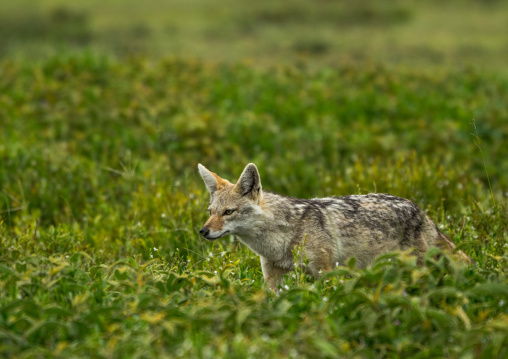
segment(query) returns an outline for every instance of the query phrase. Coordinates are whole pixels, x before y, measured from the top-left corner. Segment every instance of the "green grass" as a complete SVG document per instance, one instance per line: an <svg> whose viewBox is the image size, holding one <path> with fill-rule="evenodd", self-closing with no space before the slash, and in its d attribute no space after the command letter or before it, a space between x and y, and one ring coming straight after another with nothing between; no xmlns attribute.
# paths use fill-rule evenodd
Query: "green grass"
<svg viewBox="0 0 508 359"><path fill-rule="evenodd" d="M317 71L282 67L268 71L245 65L218 65L203 61L130 59L118 61L89 52L72 56L62 55L38 61L3 61L0 71L0 354L11 357L268 357L505 357L508 353L508 295L507 135L508 78L473 71L445 70L438 72L390 70L383 66L342 65ZM476 264L468 267L446 256L429 255L421 269L407 253L383 256L372 268L361 270L343 266L316 282L298 272L285 278L284 289L278 296L264 288L258 257L230 237L210 244L199 237L198 231L207 218L208 194L196 171L198 161L232 181L236 179L247 162L255 162L260 170L264 188L292 196L309 197L386 191L416 201Z"/></svg>
<svg viewBox="0 0 508 359"><path fill-rule="evenodd" d="M0 357L27 358L138 358L161 357L192 358L401 357L502 358L508 356L508 107L508 80L505 62L507 1L394 1L368 0L357 2L288 0L283 3L264 1L100 1L21 1L0 3L0 275ZM258 257L231 236L210 244L197 233L207 218L208 194L196 170L198 161L233 182L248 162L257 163L265 189L300 198L385 191L417 202L476 264L468 266L432 249L421 268L408 253L389 253L365 270L355 269L352 260L315 282L299 270L286 276L280 294L265 289Z"/></svg>

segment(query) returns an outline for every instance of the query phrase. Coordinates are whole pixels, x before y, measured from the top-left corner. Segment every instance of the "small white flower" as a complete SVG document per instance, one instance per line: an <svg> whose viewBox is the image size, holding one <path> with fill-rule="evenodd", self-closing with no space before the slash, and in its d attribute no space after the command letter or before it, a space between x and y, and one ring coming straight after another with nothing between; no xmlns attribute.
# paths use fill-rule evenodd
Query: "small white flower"
<svg viewBox="0 0 508 359"><path fill-rule="evenodd" d="M155 247L152 249L155 251L159 250Z"/></svg>
<svg viewBox="0 0 508 359"><path fill-rule="evenodd" d="M217 275L217 271L214 271L214 274Z"/></svg>
<svg viewBox="0 0 508 359"><path fill-rule="evenodd" d="M293 272L292 277L292 278L296 278L296 276Z"/></svg>
<svg viewBox="0 0 508 359"><path fill-rule="evenodd" d="M340 266L339 265L339 262L336 262L336 267Z"/></svg>
<svg viewBox="0 0 508 359"><path fill-rule="evenodd" d="M318 273L321 274L322 274L322 270L320 269Z"/></svg>
<svg viewBox="0 0 508 359"><path fill-rule="evenodd" d="M151 258L153 258L153 255L150 255Z"/></svg>
<svg viewBox="0 0 508 359"><path fill-rule="evenodd" d="M165 218L166 216L165 212L164 214L163 212L161 215L161 218Z"/></svg>
<svg viewBox="0 0 508 359"><path fill-rule="evenodd" d="M323 298L323 302L324 300L326 302L328 299L325 295Z"/></svg>
<svg viewBox="0 0 508 359"><path fill-rule="evenodd" d="M285 285L284 287L287 291L289 289L288 285Z"/></svg>
<svg viewBox="0 0 508 359"><path fill-rule="evenodd" d="M210 258L207 258L207 261L210 261Z"/></svg>

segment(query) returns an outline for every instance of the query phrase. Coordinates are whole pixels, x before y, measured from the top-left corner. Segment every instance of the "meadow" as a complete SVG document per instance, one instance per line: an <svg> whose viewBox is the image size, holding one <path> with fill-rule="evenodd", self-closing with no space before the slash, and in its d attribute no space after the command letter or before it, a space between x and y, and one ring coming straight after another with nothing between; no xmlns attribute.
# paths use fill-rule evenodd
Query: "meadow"
<svg viewBox="0 0 508 359"><path fill-rule="evenodd" d="M47 29L44 56L32 57L34 48L20 41L3 48L0 70L0 356L14 358L199 358L396 357L505 358L508 354L508 78L492 60L490 72L479 66L398 66L387 61L340 61L325 67L326 59L273 65L264 61L223 61L218 57L148 55L144 53L111 53L100 48L100 42L58 52L51 41L64 41L56 35L80 33ZM264 189L303 198L376 192L387 192L416 201L475 264L467 265L433 248L420 268L411 253L391 253L381 256L372 267L360 271L351 260L316 281L298 270L287 275L279 294L265 288L258 257L232 236L208 243L197 233L207 218L208 193L196 169L199 162L233 182L248 162L258 165ZM394 21L408 12L401 11L382 19Z"/></svg>

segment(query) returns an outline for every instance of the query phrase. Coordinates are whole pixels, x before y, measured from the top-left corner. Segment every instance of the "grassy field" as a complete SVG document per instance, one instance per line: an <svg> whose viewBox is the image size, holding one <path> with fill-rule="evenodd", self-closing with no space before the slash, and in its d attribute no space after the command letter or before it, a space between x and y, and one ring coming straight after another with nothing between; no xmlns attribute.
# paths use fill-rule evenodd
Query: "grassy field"
<svg viewBox="0 0 508 359"><path fill-rule="evenodd" d="M508 354L508 76L501 67L502 41L486 35L508 25L497 21L506 9L505 1L473 2L455 0L439 8L435 2L394 2L386 8L371 0L350 8L341 1L325 3L318 10L302 0L285 7L263 2L220 8L195 0L187 3L150 0L144 8L141 3L109 1L98 12L95 0L62 8L62 2L47 0L28 8L26 3L1 4L0 31L13 35L0 38L0 339L0 357L19 358L201 358L396 357L505 358ZM210 243L197 233L207 218L208 194L196 168L199 162L233 182L248 162L257 163L265 189L301 198L385 191L417 202L475 263L468 266L432 249L421 268L409 253L391 253L380 257L372 267L360 271L350 261L315 282L299 270L286 276L280 294L265 289L258 257L232 237ZM354 47L370 43L375 58L345 46L344 56L358 56L358 62L342 58L338 40L321 36L337 17ZM384 43L386 35L415 57L414 48L439 48L447 59L398 57ZM449 29L475 25L479 35L458 40L461 31L449 30L449 43L439 43L431 18ZM314 36L330 43L324 47L311 41L302 50L292 45L313 24L319 24ZM271 53L269 41L284 43L282 31L272 23L284 23L287 48ZM471 42L483 50L464 52L464 62L456 62L461 42ZM215 22L217 43L204 44L208 32ZM418 38L417 28L430 35L409 48L410 39ZM107 26L118 30L105 37ZM372 26L384 30L376 38ZM224 52L229 35L231 53ZM247 27L244 34L231 24ZM455 8L458 15L445 21Z"/></svg>
<svg viewBox="0 0 508 359"><path fill-rule="evenodd" d="M255 357L340 356L506 357L508 345L507 265L508 234L506 204L508 159L506 111L508 81L452 71L426 75L416 72L392 72L380 67L342 67L314 72L288 68L269 73L240 65L214 65L193 61L116 61L89 54L73 57L59 56L36 64L5 61L0 66L1 162L0 349L3 355L23 357L127 357L173 356L178 357ZM342 267L316 283L298 272L285 278L287 289L277 296L265 290L257 257L231 238L209 244L196 233L205 221L208 194L195 169L198 161L234 180L249 160L258 163L265 188L289 195L306 197L387 191L418 202L450 237L477 262L470 267L430 253L425 266L419 269L407 254L386 256L368 271Z"/></svg>

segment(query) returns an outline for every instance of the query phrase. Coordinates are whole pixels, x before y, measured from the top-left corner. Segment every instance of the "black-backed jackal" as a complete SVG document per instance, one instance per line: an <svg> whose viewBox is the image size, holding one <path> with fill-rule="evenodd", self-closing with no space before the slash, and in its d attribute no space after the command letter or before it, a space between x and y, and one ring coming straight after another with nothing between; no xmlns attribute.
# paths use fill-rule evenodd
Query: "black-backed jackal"
<svg viewBox="0 0 508 359"><path fill-rule="evenodd" d="M283 275L294 268L293 249L304 242L304 250L309 262L305 270L315 277L335 267L337 263L345 264L349 258L356 257L357 267L365 267L381 254L389 251L414 249L414 253L421 264L424 255L430 247L435 246L449 250L455 248L454 244L441 232L430 218L413 202L393 195L380 193L311 199L300 199L287 197L262 190L260 177L257 167L252 163L247 165L236 184L231 183L199 164L198 169L211 196L208 209L210 217L201 229L200 234L208 240L214 240L230 234L236 235L243 243L260 256L263 275L270 288L275 289L282 283ZM468 257L460 251L460 256L467 261Z"/></svg>

